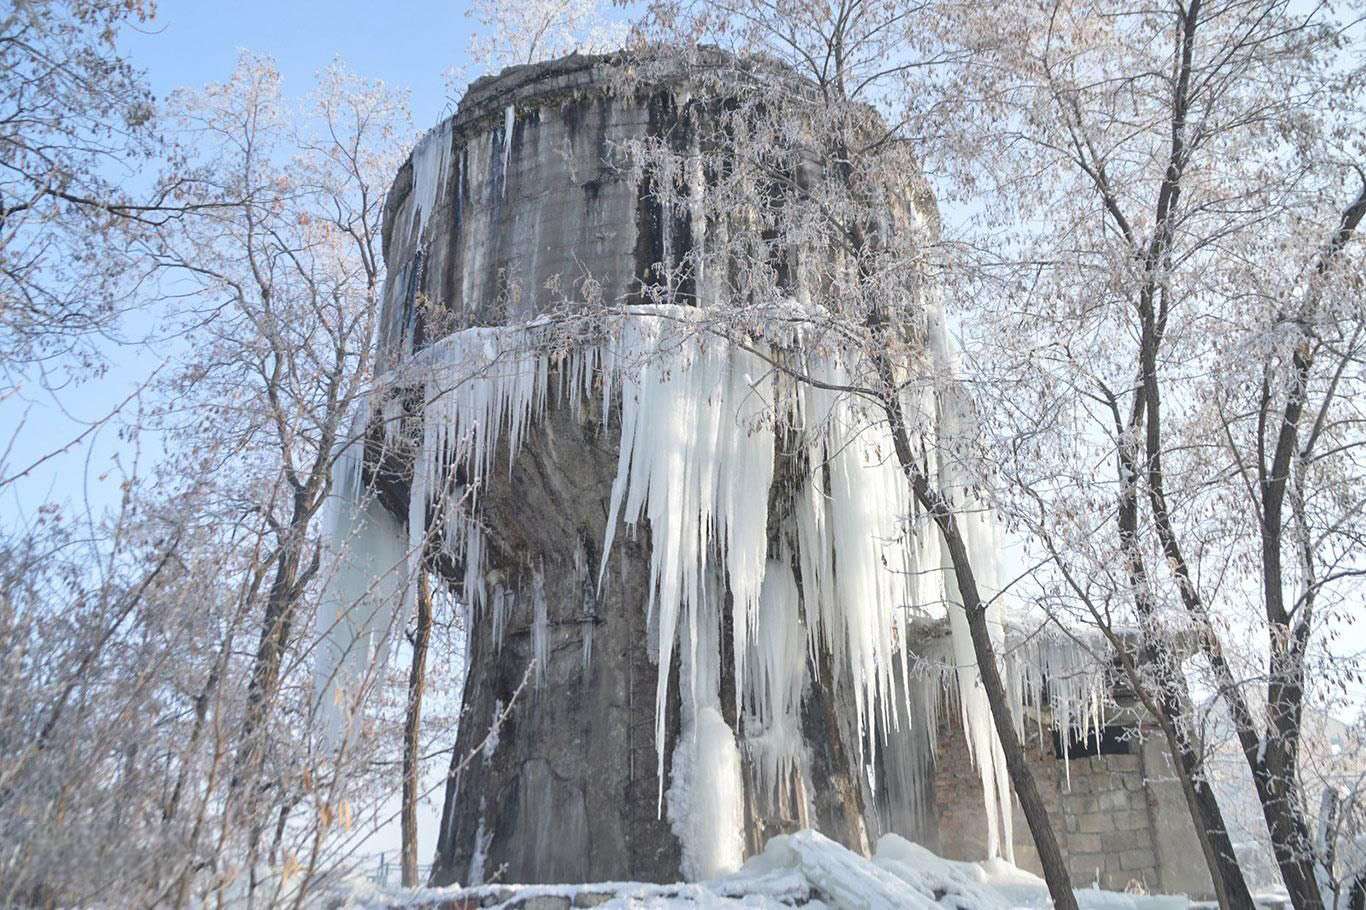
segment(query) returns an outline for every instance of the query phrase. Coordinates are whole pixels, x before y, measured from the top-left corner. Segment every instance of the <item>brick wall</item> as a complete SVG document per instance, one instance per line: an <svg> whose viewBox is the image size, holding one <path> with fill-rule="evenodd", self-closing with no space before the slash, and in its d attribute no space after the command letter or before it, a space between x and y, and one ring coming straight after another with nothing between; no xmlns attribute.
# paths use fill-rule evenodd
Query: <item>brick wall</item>
<svg viewBox="0 0 1366 910"><path fill-rule="evenodd" d="M1051 736L1041 744L1035 731L1028 730L1027 750L1039 789L1077 887L1089 887L1093 882L1106 889L1140 888L1149 892L1174 889L1164 886L1142 756L1136 746L1134 754L1105 755L1070 760L1067 767L1055 757ZM987 830L979 774L969 761L961 731L955 727L941 729L934 783L938 853L950 859L978 860L986 856ZM1018 801L1014 801L1013 823L1016 864L1035 873L1042 871Z"/></svg>

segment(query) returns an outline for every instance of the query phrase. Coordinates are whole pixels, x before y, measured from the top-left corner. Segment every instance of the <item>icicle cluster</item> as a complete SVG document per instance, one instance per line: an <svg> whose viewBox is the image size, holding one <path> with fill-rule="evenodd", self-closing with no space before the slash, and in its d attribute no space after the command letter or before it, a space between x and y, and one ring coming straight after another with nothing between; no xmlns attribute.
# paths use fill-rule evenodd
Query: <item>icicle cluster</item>
<svg viewBox="0 0 1366 910"><path fill-rule="evenodd" d="M1017 730L1023 734L1026 726L1025 708L1031 708L1040 740L1044 737L1046 716L1050 728L1079 740L1100 736L1112 704L1106 672L1108 646L1099 642L1083 644L1068 636L1039 634L1019 643L1012 643L1005 661L1005 675ZM1065 747L1062 756L1069 782L1070 768Z"/></svg>
<svg viewBox="0 0 1366 910"><path fill-rule="evenodd" d="M745 749L761 786L759 798L785 816L798 818L806 826L814 814L805 801L795 806L788 805L788 782L795 778L809 780L807 755L801 728L801 701L806 680L806 639L800 618L792 606L798 602L799 594L789 554L785 549L780 559L770 560L765 568L758 613L750 647L748 685L744 692Z"/></svg>
<svg viewBox="0 0 1366 910"><path fill-rule="evenodd" d="M394 220L399 232L408 234L414 254L407 262L391 269L385 287L384 311L403 322L387 326L394 354L405 358L413 353L418 314L414 303L417 291L425 287L424 275L429 244L439 231L433 215L443 206L453 206L457 223L461 217L497 219L507 197L517 112L514 105L507 105L501 128L481 132L477 137L464 137L457 143L454 136L455 118L448 118L427 132L414 147L410 158L411 188L399 211L405 213ZM459 291L463 299L475 299L478 284L486 273L487 245L472 241L460 251L464 264Z"/></svg>
<svg viewBox="0 0 1366 910"><path fill-rule="evenodd" d="M668 680L677 646L685 716L668 800L691 874L715 874L738 861L742 845L725 835L741 802L740 743L720 715L720 660L732 658L744 723L742 743L764 792L776 799L806 760L800 724L800 701L818 652L830 655L837 685L852 685L860 763L881 770L886 785L916 792L932 756L937 688L918 679L912 665L909 622L947 613L951 623L952 661L961 720L987 796L991 853L1010 855L1010 803L1005 768L977 672L959 596L935 527L913 502L880 407L851 395L792 379L771 365L779 357L830 388L859 382L855 353L735 344L706 332L697 309L654 305L606 319L600 340L562 350L546 324L459 331L411 358L395 386L422 390L421 430L414 468L408 535L381 545L366 540L357 556L380 561L419 547L430 523L440 520L443 545L465 573L465 599L490 620L498 641L514 591L486 589L478 511L478 486L496 469L495 453L516 454L552 398L580 410L590 395L600 394L604 413L619 407L620 447L599 580L618 532L648 522L651 538L649 626L657 631L656 739L662 781ZM986 597L997 594L995 528L976 503L952 450L957 435L971 432L968 409L952 388L927 386L905 392L903 405L915 439L956 508ZM772 510L779 434L795 440L804 469L796 486L778 491L783 503ZM531 582L533 649L540 665L546 659L546 604L538 574ZM943 376L953 370L941 323L931 321L931 357ZM732 600L733 654L721 655L720 611L727 591ZM1036 674L1022 671L1013 676L1018 691L1039 699ZM1059 690L1054 715L1071 719L1082 709ZM910 736L915 746L879 756L889 739ZM359 568L348 584L373 581ZM457 473L466 487L451 489Z"/></svg>
<svg viewBox="0 0 1366 910"><path fill-rule="evenodd" d="M414 148L412 156L413 203L411 207L409 230L420 234L434 211L449 170L449 159L452 143L452 121L447 119L428 132Z"/></svg>

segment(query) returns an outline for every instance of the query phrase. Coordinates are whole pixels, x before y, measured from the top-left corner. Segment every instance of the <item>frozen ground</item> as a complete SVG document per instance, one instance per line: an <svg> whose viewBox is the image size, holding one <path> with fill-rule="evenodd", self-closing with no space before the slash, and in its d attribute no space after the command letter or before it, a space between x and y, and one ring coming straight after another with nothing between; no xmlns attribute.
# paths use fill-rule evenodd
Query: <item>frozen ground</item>
<svg viewBox="0 0 1366 910"><path fill-rule="evenodd" d="M600 907L604 910L631 908L799 908L843 910L942 910L1002 910L1050 907L1043 879L1001 861L973 863L948 861L894 834L882 837L871 860L861 857L812 830L772 839L765 850L732 875L700 883L669 885L618 883L564 886L540 885L405 890L383 889L367 884L348 884L334 894L329 906L338 910L380 910L385 907L436 910L471 910L483 907L524 908L528 910L566 910L577 907ZM1087 889L1076 892L1081 910L1187 910L1191 903L1183 896L1139 895Z"/></svg>

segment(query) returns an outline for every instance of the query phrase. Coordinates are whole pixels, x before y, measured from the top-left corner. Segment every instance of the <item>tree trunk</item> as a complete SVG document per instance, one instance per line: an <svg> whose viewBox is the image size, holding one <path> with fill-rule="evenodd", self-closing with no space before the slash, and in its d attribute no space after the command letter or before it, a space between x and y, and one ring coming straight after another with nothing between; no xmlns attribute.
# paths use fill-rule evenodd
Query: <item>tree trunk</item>
<svg viewBox="0 0 1366 910"><path fill-rule="evenodd" d="M953 516L943 511L943 502L917 491L918 500L935 515L948 547L967 619L979 671L1012 784L1031 833L1055 910L1077 910L1077 904L1066 863L1016 731L1010 707L996 661L995 647L991 639L985 608L981 601L969 556Z"/></svg>
<svg viewBox="0 0 1366 910"><path fill-rule="evenodd" d="M1277 863L1286 889L1296 910L1323 910L1323 901L1315 873L1315 860L1308 826L1305 820L1297 786L1292 776L1296 770L1271 760L1273 753L1281 751L1277 745L1268 743L1265 748L1267 756L1254 776Z"/></svg>
<svg viewBox="0 0 1366 910"><path fill-rule="evenodd" d="M1158 683L1157 715L1171 754L1176 760L1176 771L1205 857L1220 906L1237 910L1252 910L1255 906L1235 852L1217 799L1204 773L1202 756L1196 751L1196 741L1189 720L1189 698L1185 691L1185 679L1179 679L1178 685L1171 685L1165 680Z"/></svg>
<svg viewBox="0 0 1366 910"><path fill-rule="evenodd" d="M295 610L296 584L302 535L299 530L297 540L286 541L280 556L263 618L261 634L248 685L245 709L229 784L227 800L230 815L248 827L249 855L251 862L251 890L255 888L255 863L264 823L263 814L257 811L258 784L256 777L264 757L265 745L263 741L265 722L278 685L283 657L289 641Z"/></svg>
<svg viewBox="0 0 1366 910"><path fill-rule="evenodd" d="M230 794L236 795L260 762L263 745L259 740L268 709L278 687L282 661L290 638L298 593L298 579L307 521L299 521L296 508L296 519L289 528L290 537L283 541L262 622L262 628L247 690L246 704L230 788Z"/></svg>
<svg viewBox="0 0 1366 910"><path fill-rule="evenodd" d="M1155 609L1147 590L1147 568L1138 544L1138 467L1136 450L1122 446L1118 454L1119 493L1117 516L1119 542L1128 562L1128 576L1143 639L1139 652L1140 664L1153 674L1155 697L1146 700L1161 724L1221 908L1248 910L1255 905L1230 840L1221 809L1204 774L1203 757L1196 750L1197 738L1190 722L1191 701L1178 656L1154 622ZM1128 422L1131 429L1145 428L1146 477L1158 487L1151 500L1160 517L1165 550L1172 560L1181 560L1169 524L1165 524L1165 498L1161 495L1160 426L1160 399L1156 384L1157 329L1148 305L1139 367L1144 380L1143 391L1135 395ZM1137 691L1151 691L1136 669L1129 675ZM1196 612L1192 605L1193 588L1186 586L1182 590L1188 611ZM1118 404L1112 401L1118 423Z"/></svg>
<svg viewBox="0 0 1366 910"><path fill-rule="evenodd" d="M422 705L425 686L426 662L432 626L432 605L429 573L424 568L418 574L416 629L412 641L413 652L408 685L408 697L404 730L403 774L401 819L402 867L402 886L410 888L418 886L418 861L417 802L420 785L420 732Z"/></svg>
<svg viewBox="0 0 1366 910"><path fill-rule="evenodd" d="M1003 682L1000 676L995 650L971 559L954 515L941 493L931 487L926 476L917 463L905 426L903 413L898 400L888 393L882 402L889 420L898 459L915 498L933 518L947 548L969 629L978 668L1012 785L1031 833L1055 910L1078 910L1067 866L1017 732ZM886 359L879 358L885 389L894 389Z"/></svg>

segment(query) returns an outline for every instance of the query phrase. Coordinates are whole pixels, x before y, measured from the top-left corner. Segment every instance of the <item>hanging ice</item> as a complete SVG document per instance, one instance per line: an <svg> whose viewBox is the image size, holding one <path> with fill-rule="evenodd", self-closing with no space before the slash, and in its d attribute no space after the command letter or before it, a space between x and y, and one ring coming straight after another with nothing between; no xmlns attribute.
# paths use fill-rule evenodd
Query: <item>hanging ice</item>
<svg viewBox="0 0 1366 910"><path fill-rule="evenodd" d="M451 120L446 120L423 136L414 148L411 159L414 203L411 208L410 230L421 231L430 223L447 176L451 146Z"/></svg>
<svg viewBox="0 0 1366 910"><path fill-rule="evenodd" d="M742 702L745 713L745 751L756 773L759 790L758 798L788 817L796 817L806 824L810 817L807 794L789 786L791 782L808 780L801 726L801 701L808 676L806 665L806 641L797 610L800 594L790 564L790 555L784 551L782 559L770 560L765 569L758 611L751 638L751 651ZM790 798L799 800L797 805L787 805Z"/></svg>
<svg viewBox="0 0 1366 910"><path fill-rule="evenodd" d="M501 189L501 196L506 196L508 180L508 168L510 159L516 115L515 105L510 104L505 107L504 116L504 126L502 136L502 151L501 172L502 176Z"/></svg>
<svg viewBox="0 0 1366 910"><path fill-rule="evenodd" d="M323 591L315 623L320 635L315 667L315 681L324 737L332 747L339 746L350 731L350 722L362 704L366 687L382 669L408 583L407 536L403 526L363 484L363 431L370 414L365 410L353 424L351 436L334 461L332 494L328 503L327 559L322 567Z"/></svg>
<svg viewBox="0 0 1366 910"><path fill-rule="evenodd" d="M620 441L598 580L604 579L618 527L648 523L650 538L649 626L657 631L656 744L662 786L668 685L676 645L682 657L683 735L677 746L669 805L694 871L725 868L739 848L714 834L730 826L742 743L766 792L776 793L804 761L799 706L814 654L825 653L852 689L860 760L882 783L910 794L932 760L939 684L924 680L910 647L910 619L948 615L952 634L947 674L986 797L992 855L1011 854L1009 787L1000 748L981 686L958 591L935 528L914 504L879 405L790 378L770 361L787 361L832 388L861 381L859 351L832 345L807 350L788 338L738 345L709 333L697 308L649 305L603 319L594 340L563 343L549 323L458 331L411 358L392 387L421 391L420 439L415 445L409 536L380 513L363 529L395 540L365 543L366 560L342 578L352 597L373 587L375 561L403 564L403 550L421 544L425 523L441 518L443 547L463 573L465 599L500 640L513 602L530 603L538 681L550 648L544 584L533 567L486 590L478 497L483 480L510 465L552 399L579 414L589 395L600 395L604 413L619 407ZM926 371L941 381L909 386L902 399L915 446L935 456L928 467L954 505L986 598L997 594L995 526L974 498L958 442L972 433L972 412L952 380L953 358L939 314L930 311ZM1065 724L1095 724L1099 709L1090 677L1075 688L1049 686L1054 716ZM1018 701L1042 698L1039 672L1054 672L1061 656L1011 663L1006 673ZM742 730L731 730L719 709L719 667L732 660ZM796 448L782 455L801 467L800 477L775 484L780 437ZM734 649L724 655L717 623L727 594ZM915 742L883 760L884 742L895 736ZM1001 628L999 603L989 611L993 627Z"/></svg>
<svg viewBox="0 0 1366 910"><path fill-rule="evenodd" d="M692 604L688 624L692 637L681 651L680 679L684 690L682 728L673 754L670 785L667 795L670 823L682 849L682 873L692 882L735 872L744 860L744 789L740 754L734 734L721 712L720 689L721 636L720 627L721 586L715 574L701 579L700 599Z"/></svg>

